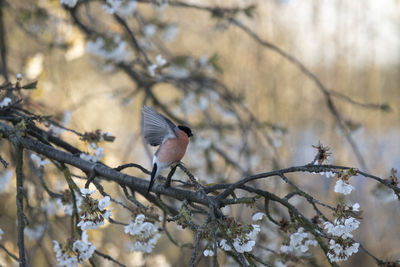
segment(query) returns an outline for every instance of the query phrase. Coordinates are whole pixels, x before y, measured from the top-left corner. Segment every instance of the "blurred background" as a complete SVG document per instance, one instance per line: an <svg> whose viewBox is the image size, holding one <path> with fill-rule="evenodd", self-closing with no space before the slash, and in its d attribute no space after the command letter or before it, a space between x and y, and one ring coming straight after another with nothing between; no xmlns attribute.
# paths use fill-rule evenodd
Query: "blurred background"
<svg viewBox="0 0 400 267"><path fill-rule="evenodd" d="M400 2L395 0L331 1L268 0L264 1L183 1L192 8L159 1L155 4L137 3L134 16L124 17L152 64L160 54L168 63L164 66L158 66L153 77L139 59L141 55L131 44L125 30L104 7L103 1L85 1L77 7L76 14L106 40L103 49L116 57L105 57L96 45L98 35L86 33L74 23L70 12L61 6L59 1L17 1L2 1L9 74L12 82L20 72L24 82L39 80L37 90L23 93L26 107L37 114L51 115L67 127L82 132L100 129L116 137L114 143L103 143L105 157L102 162L113 167L132 161L150 169L152 148L145 147L140 132L140 111L143 104L152 105L162 113L191 126L195 135L183 162L203 184L236 181L246 175L311 163L317 151L311 146L320 143L331 148L330 164L356 167L383 178L389 177L391 168L400 168L400 23ZM357 176L350 181L357 189L345 201L360 204L363 214L360 228L355 233L355 239L383 261L400 259L399 205L391 193L381 192L376 183ZM188 250L179 251L163 236L152 256L126 252L120 242L123 232L108 224L103 230L88 234L94 245L130 266L184 266L192 254ZM309 77L286 57L263 45L230 21L193 5L241 9L233 16L261 38L293 56L318 78L329 91L348 133L354 140L366 165L359 161L329 108L324 94ZM0 226L5 232L2 241L9 250L17 253L14 199L15 187L13 181L0 193ZM335 180L319 175L294 174L289 177L304 190L322 201L334 206L340 199L333 189ZM259 180L259 185L281 196L289 189L277 179ZM342 266L374 266L374 262L360 251ZM67 185L50 166L46 171L49 184L56 190L62 190ZM85 151L88 145L69 132L61 132L61 137ZM282 239L272 231L266 235L266 247L278 250ZM143 86L121 67L121 62L134 70L151 85ZM253 212L232 208L228 213L239 220L246 220ZM182 240L192 243L193 237L188 233L182 234L171 225L171 231ZM0 250L0 264L7 266L14 263ZM37 194L34 181L27 181L28 193ZM328 265L321 252L315 251L320 266ZM45 249L37 247L37 256L52 252L52 245ZM292 203L301 209L306 203L295 198ZM127 173L148 179L144 174L129 169ZM121 192L110 184L107 188L115 196ZM118 59L117 46L123 44L122 59ZM128 221L130 216L121 212L116 218ZM54 263L54 256L49 255L47 263ZM304 213L313 217L313 212L304 208ZM46 196L37 196L38 202L45 201ZM41 266L43 259L38 259L34 266ZM30 241L29 246L34 247L37 241ZM176 177L185 178L180 171Z"/></svg>

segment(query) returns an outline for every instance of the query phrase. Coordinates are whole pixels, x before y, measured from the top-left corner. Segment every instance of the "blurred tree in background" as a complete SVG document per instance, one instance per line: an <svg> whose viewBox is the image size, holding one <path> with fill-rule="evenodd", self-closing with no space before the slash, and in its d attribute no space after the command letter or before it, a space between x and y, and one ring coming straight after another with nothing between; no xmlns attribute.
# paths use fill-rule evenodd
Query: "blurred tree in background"
<svg viewBox="0 0 400 267"><path fill-rule="evenodd" d="M0 0L0 130L1 136L0 205L0 265L11 266L211 266L398 266L400 257L399 206L400 192L397 169L400 165L399 66L400 57L398 28L399 6L397 1L281 1L56 0L14 1ZM146 196L153 150L142 142L140 109L145 105L151 106L178 124L189 125L194 133L183 161L169 172L165 169L150 193Z"/></svg>

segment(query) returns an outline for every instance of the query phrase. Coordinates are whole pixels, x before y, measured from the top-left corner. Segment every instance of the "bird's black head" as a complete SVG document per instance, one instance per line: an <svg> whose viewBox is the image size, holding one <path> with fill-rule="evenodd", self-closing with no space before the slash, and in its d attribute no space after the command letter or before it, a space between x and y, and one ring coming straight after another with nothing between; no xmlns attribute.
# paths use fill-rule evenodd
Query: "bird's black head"
<svg viewBox="0 0 400 267"><path fill-rule="evenodd" d="M186 126L179 125L178 128L186 133L189 138L194 135L192 133L192 132L190 128Z"/></svg>

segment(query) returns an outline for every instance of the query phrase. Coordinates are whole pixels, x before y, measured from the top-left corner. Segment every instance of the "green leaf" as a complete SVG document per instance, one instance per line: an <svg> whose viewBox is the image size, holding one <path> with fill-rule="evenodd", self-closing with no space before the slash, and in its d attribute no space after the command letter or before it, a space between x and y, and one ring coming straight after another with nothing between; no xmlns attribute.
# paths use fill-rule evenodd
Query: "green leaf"
<svg viewBox="0 0 400 267"><path fill-rule="evenodd" d="M252 5L244 9L244 13L247 17L252 18L253 18L255 9L256 9L256 6L254 5Z"/></svg>
<svg viewBox="0 0 400 267"><path fill-rule="evenodd" d="M34 82L27 84L21 87L24 89L36 89L37 87L37 85L38 81L34 81Z"/></svg>
<svg viewBox="0 0 400 267"><path fill-rule="evenodd" d="M352 176L356 176L358 172L358 170L354 168L350 168L348 171L348 174Z"/></svg>
<svg viewBox="0 0 400 267"><path fill-rule="evenodd" d="M391 112L392 110L390 106L388 105L390 104L385 103L380 105L380 109L385 112Z"/></svg>
<svg viewBox="0 0 400 267"><path fill-rule="evenodd" d="M213 67L217 72L222 73L223 71L224 70L220 67L219 62L219 55L218 53L214 53L210 59L209 57L209 64L213 66Z"/></svg>

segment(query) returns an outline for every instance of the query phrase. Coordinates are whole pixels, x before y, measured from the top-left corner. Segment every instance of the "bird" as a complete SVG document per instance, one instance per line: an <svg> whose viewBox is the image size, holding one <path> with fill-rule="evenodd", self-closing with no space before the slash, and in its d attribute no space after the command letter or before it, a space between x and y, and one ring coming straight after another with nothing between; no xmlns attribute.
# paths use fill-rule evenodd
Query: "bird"
<svg viewBox="0 0 400 267"><path fill-rule="evenodd" d="M153 163L150 182L149 186L147 190L147 194L149 193L153 185L161 170L175 163L178 163L183 157L189 143L189 138L193 136L191 129L187 126L181 125L176 126L172 121L159 113L153 108L149 106L144 106L142 109L142 132L145 142L153 146L159 146L153 157Z"/></svg>

